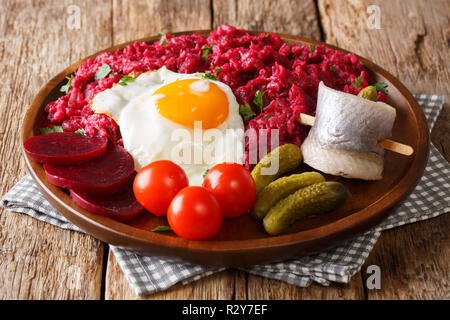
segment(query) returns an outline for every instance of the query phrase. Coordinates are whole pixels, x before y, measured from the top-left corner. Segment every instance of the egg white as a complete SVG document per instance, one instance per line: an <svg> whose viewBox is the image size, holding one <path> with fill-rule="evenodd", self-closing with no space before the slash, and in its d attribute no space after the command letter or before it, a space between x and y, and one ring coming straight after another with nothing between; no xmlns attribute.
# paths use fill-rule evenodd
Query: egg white
<svg viewBox="0 0 450 320"><path fill-rule="evenodd" d="M132 155L135 161L136 171L140 169L151 162L158 160L171 160L183 168L189 180L190 185L201 185L205 171L215 165L224 161L242 163L244 152L244 124L239 112L239 106L230 87L220 81L204 80L194 74L182 74L173 72L164 67L158 70L141 74L133 82L129 82L126 86L118 85L99 93L93 98L91 105L94 112L106 114L112 117L119 125L125 149ZM156 111L156 102L162 96L152 94L161 87L175 81L185 79L199 79L190 86L198 91L208 91L209 83L213 82L225 93L228 101L229 111L227 119L216 128L202 130L185 127L166 118Z"/></svg>

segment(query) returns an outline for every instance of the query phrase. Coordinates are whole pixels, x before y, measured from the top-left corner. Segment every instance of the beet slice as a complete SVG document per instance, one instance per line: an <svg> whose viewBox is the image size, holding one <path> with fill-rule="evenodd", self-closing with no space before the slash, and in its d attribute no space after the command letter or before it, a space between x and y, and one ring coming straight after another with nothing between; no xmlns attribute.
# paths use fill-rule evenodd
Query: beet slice
<svg viewBox="0 0 450 320"><path fill-rule="evenodd" d="M43 135L31 137L24 144L24 148L30 158L37 162L64 165L75 164L94 159L100 157L106 150L108 143L108 139L104 137L94 137L81 135L70 132L55 132Z"/></svg>
<svg viewBox="0 0 450 320"><path fill-rule="evenodd" d="M134 218L140 214L145 210L137 201L134 195L132 187L133 181L133 177L131 177L130 182L125 185L116 193L107 195L89 195L70 190L70 195L74 202L78 204L81 207L93 213L109 217L119 221L126 221Z"/></svg>
<svg viewBox="0 0 450 320"><path fill-rule="evenodd" d="M51 183L57 186L73 190L77 192L85 193L95 195L103 195L112 193L125 184L132 176L134 172L134 161L131 155L122 147L118 145L109 144L105 154L99 158L78 164L65 166L45 163L44 168L47 180Z"/></svg>

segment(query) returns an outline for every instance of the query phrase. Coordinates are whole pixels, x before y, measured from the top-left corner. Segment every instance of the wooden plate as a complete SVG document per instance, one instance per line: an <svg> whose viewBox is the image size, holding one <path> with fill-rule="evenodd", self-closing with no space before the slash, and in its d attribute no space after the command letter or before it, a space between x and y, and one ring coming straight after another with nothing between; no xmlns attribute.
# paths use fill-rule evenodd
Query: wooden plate
<svg viewBox="0 0 450 320"><path fill-rule="evenodd" d="M416 152L410 157L401 156L390 152L386 152L384 179L374 182L357 181L328 176L326 180L338 180L345 184L353 195L344 205L334 212L306 219L294 225L286 234L273 237L266 234L262 226L248 215L225 221L220 233L213 241L189 241L171 234L162 234L151 232L154 227L167 224L166 219L146 213L126 224L88 212L75 204L64 190L47 182L41 165L33 161L23 152L29 171L49 201L70 221L95 237L107 243L147 254L207 265L222 266L239 266L263 263L305 255L332 246L377 224L388 214L389 210L412 190L424 170L429 150L429 133L426 119L421 108L408 90L392 75L368 60L360 57L361 61L377 81L385 81L389 86L388 103L396 108L397 116L393 131L393 140L411 145ZM66 82L65 77L73 73L87 58L68 67L45 85L34 99L25 116L22 131L22 142L39 133L39 128L46 125L45 105L61 96L59 89ZM283 34L278 34L281 38L290 43L323 44L317 41ZM102 51L112 51L124 48L128 42ZM173 35L197 33L208 34L209 30L178 33ZM154 36L138 40L149 42L157 40ZM330 45L326 46L331 48L346 51ZM310 169L305 166L299 170Z"/></svg>

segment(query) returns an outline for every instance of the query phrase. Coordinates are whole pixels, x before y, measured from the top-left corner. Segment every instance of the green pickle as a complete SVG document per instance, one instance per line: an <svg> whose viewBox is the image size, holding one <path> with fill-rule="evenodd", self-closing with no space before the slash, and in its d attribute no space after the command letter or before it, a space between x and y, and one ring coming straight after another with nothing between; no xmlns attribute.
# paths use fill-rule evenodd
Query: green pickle
<svg viewBox="0 0 450 320"><path fill-rule="evenodd" d="M293 170L298 167L301 163L303 158L302 153L300 148L293 144L285 144L273 150L260 160L258 164L254 168L251 173L251 174L255 181L256 187L257 192L259 192L271 182L277 178L285 173ZM278 157L279 164L278 169L274 174L265 174L261 171L265 168L270 168L275 162Z"/></svg>
<svg viewBox="0 0 450 320"><path fill-rule="evenodd" d="M361 90L358 95L359 96L365 99L373 101L377 101L377 96L378 96L376 87L374 86L367 86L367 87Z"/></svg>
<svg viewBox="0 0 450 320"><path fill-rule="evenodd" d="M254 217L259 220L263 219L272 206L280 200L300 189L319 182L324 182L325 178L318 172L306 172L299 174L293 174L289 176L282 177L272 182L262 189L260 193L258 193L257 198L252 211Z"/></svg>
<svg viewBox="0 0 450 320"><path fill-rule="evenodd" d="M344 202L350 195L345 186L337 182L320 182L301 189L279 201L269 211L263 220L263 225L266 231L272 235L277 235L283 232L291 225L298 220L314 214L324 213L332 210Z"/></svg>

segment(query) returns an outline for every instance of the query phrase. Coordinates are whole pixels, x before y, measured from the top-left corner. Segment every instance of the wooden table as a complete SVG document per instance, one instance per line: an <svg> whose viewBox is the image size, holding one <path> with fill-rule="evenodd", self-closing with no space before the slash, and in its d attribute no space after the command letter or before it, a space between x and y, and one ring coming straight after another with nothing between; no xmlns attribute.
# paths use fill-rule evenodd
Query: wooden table
<svg viewBox="0 0 450 320"><path fill-rule="evenodd" d="M26 172L20 149L20 125L26 109L39 88L58 72L70 64L103 48L167 30L171 32L195 29L215 28L223 23L245 28L287 33L321 40L357 53L374 61L396 76L413 92L435 93L449 96L450 29L449 24L450 1L446 0L423 1L331 0L258 0L140 0L136 1L104 0L25 1L3 0L0 4L0 117L1 195L5 194ZM177 285L166 291L145 297L149 299L423 299L450 298L450 285L448 273L450 269L448 230L450 226L450 215L444 215L437 218L384 232L360 272L353 277L349 284L335 284L325 287L315 284L305 289L232 270L222 272L185 286ZM57 228L24 215L0 210L0 299L133 299L137 298L124 276L108 246L90 236ZM450 109L447 105L438 120L432 134L432 141L442 154L449 159L450 142ZM381 290L370 290L366 288L367 266L374 264L381 267ZM380 10L380 29L369 29L367 22L376 24L372 12L367 12L369 5L377 5ZM80 14L80 28L76 29L76 21L72 20L78 9Z"/></svg>

